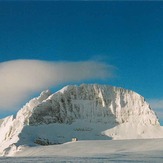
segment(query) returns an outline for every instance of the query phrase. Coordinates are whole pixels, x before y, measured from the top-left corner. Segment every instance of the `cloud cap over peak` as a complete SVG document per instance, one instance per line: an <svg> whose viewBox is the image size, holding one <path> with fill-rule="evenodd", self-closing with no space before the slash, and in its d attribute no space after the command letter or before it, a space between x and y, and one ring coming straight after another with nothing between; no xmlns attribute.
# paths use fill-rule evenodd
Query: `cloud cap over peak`
<svg viewBox="0 0 163 163"><path fill-rule="evenodd" d="M37 60L11 60L13 61L4 62L0 63L0 109L4 109L13 108L21 103L20 102L32 94L32 93L46 89L53 86L55 87L59 84L63 84L67 82L77 82L85 80L98 79L104 79L112 77L113 73L114 67L103 62L88 61L74 62L52 62Z"/></svg>

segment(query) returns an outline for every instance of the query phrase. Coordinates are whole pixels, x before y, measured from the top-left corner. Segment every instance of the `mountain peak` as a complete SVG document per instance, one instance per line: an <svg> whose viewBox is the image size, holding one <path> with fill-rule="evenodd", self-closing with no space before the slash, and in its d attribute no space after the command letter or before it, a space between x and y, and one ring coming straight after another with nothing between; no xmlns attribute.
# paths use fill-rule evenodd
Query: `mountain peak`
<svg viewBox="0 0 163 163"><path fill-rule="evenodd" d="M13 116L5 118L0 128L0 136L1 134L0 147L3 154L6 148L7 149L14 144L20 145L27 144L35 145L39 142L42 144L52 144L63 143L71 140L72 137L76 137L81 140L100 139L123 139L146 138L158 138L163 137L163 131L154 112L142 96L132 91L124 89L105 85L91 84L83 84L79 86L75 85L69 85L52 95L49 90L43 91L40 96L31 100L20 110L18 112L15 118Z"/></svg>

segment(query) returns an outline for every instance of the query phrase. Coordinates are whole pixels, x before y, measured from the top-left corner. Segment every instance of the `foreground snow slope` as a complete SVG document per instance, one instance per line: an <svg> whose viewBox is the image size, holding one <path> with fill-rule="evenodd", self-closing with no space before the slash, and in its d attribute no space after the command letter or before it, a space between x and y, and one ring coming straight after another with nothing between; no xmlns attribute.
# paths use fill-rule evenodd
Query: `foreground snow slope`
<svg viewBox="0 0 163 163"><path fill-rule="evenodd" d="M132 91L110 86L93 84L91 85L71 86L67 86L52 95L49 90L42 92L40 96L31 100L14 116L10 116L4 119L0 127L0 151L1 155L10 155L19 148L16 148L21 145L34 145L38 144L43 145L48 145L64 143L70 141L73 137L77 137L80 140L90 140L115 139L126 139L149 138L163 138L163 130L158 121L157 117L143 97Z"/></svg>
<svg viewBox="0 0 163 163"><path fill-rule="evenodd" d="M67 143L60 145L43 146L31 147L19 147L19 153L18 151L16 157L11 159L11 161L8 157L6 161L10 162L25 162L23 163L30 162L50 162L94 162L92 163L101 162L119 162L124 163L129 162L127 163L134 162L153 163L153 162L157 163L161 163L162 161L163 145L163 139L137 139L133 140L105 140L87 141L83 141Z"/></svg>
<svg viewBox="0 0 163 163"><path fill-rule="evenodd" d="M63 144L59 145L43 146L31 147L27 147L23 146L19 147L19 152L14 156L25 156L29 157L34 156L73 156L84 157L91 156L104 155L112 153L127 152L136 152L153 151L157 150L158 151L163 151L163 139L132 139L128 140L96 140L86 141L70 142Z"/></svg>

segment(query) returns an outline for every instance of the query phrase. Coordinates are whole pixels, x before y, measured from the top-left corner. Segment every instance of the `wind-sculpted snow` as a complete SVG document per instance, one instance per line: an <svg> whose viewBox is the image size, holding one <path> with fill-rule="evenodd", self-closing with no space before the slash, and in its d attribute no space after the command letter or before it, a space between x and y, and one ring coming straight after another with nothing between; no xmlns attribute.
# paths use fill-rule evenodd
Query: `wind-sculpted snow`
<svg viewBox="0 0 163 163"><path fill-rule="evenodd" d="M84 84L79 86L67 86L52 95L49 91L43 91L38 98L34 98L21 109L16 115L5 118L2 123L0 129L0 151L2 155L10 155L18 150L18 146L23 145L31 145L42 144L40 145L58 144L70 141L73 137L77 137L80 140L97 140L114 138L112 139L149 138L159 138L163 137L163 131L159 124L157 117L143 97L136 93L135 92L115 87L103 85L95 85L97 84L87 85Z"/></svg>

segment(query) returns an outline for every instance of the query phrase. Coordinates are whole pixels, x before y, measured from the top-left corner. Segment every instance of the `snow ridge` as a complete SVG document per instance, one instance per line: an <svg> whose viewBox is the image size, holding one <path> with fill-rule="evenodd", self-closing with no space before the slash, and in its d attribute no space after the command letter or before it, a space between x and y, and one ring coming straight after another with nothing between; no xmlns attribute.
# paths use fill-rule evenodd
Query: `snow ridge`
<svg viewBox="0 0 163 163"><path fill-rule="evenodd" d="M45 91L43 91L40 95L40 96L31 100L20 110L18 112L15 117L14 115L5 118L2 123L0 127L0 152L3 156L3 150L6 148L19 141L19 134L20 134L22 130L25 125L28 125L28 120L31 115L32 115L33 109L36 106L41 103L48 98L51 94L49 90Z"/></svg>

